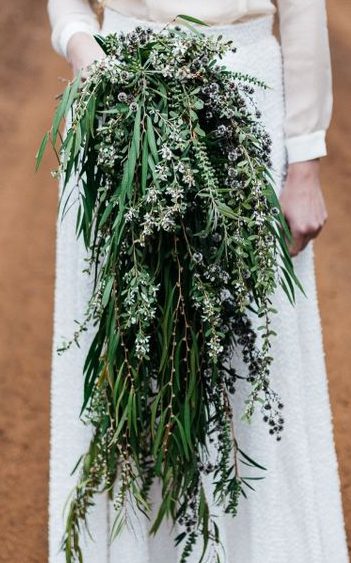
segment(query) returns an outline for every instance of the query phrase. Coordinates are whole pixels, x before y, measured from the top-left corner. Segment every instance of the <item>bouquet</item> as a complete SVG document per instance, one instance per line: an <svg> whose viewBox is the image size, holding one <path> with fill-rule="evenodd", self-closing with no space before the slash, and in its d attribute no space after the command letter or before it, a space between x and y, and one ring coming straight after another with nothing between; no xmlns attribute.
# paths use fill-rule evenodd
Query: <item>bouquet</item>
<svg viewBox="0 0 351 563"><path fill-rule="evenodd" d="M61 212L64 216L72 194L79 199L76 230L89 252L88 272L94 281L92 295L75 335L59 349L63 353L89 325L94 327L94 337L85 361L81 417L94 428L90 446L77 465L78 483L69 502L63 546L68 562L83 560L78 537L96 493L109 491L116 511L112 540L128 522L128 505L150 515L150 485L157 479L162 487L162 499L156 519L150 524L150 533L156 533L164 518L171 518L182 529L175 541L183 545L181 563L187 560L200 536L203 545L201 562L220 545L219 530L210 508L213 501L235 517L240 495L252 486L240 472L241 463L264 469L236 441L230 397L240 385L246 388L247 397L242 418L249 421L256 407L261 409L269 430L279 441L283 427L282 402L270 385L271 338L272 295L280 283L292 303L297 282L286 243L290 235L275 193L270 170L270 139L262 124L254 99L255 88L267 88L255 78L228 70L220 61L225 54L236 52L231 42L217 36L201 33L184 19L187 27L167 26L160 32L139 28L125 34L96 37L107 56L91 65L85 82L78 77L66 86L49 131L44 137L36 158L39 165L48 140L56 150L63 187ZM207 499L203 485L204 474L213 480L214 499ZM230 364L233 349L241 355L243 368L240 372ZM64 138L60 135L60 124L71 111L72 119ZM209 442L217 444L215 461L209 459Z"/></svg>

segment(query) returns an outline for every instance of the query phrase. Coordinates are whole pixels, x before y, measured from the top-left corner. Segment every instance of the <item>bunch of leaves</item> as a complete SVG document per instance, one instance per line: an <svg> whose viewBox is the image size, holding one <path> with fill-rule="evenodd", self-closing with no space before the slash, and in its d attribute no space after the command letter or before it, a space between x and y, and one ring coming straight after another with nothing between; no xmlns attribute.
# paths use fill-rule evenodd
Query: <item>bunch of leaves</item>
<svg viewBox="0 0 351 563"><path fill-rule="evenodd" d="M49 139L57 152L62 185L61 214L66 214L72 200L78 200L77 237L82 237L89 252L89 274L94 280L92 296L78 331L60 351L67 349L91 323L96 330L84 366L85 383L81 414L94 430L89 451L81 457L78 484L70 501L63 544L68 562L80 560L79 534L96 493L108 490L116 510L112 538L128 523L128 503L150 516L150 486L155 478L161 482L162 500L149 532L156 533L164 518L171 518L181 529L175 543L183 542L182 562L187 560L197 540L202 542L201 562L210 554L219 561L220 532L210 509L213 502L235 517L240 495L253 486L241 472L241 465L263 468L240 449L236 439L230 398L239 384L248 390L243 419L250 420L257 405L262 411L270 433L280 440L283 427L282 403L270 384L271 338L272 295L280 283L292 303L297 284L286 242L290 235L277 199L270 171L270 138L261 123L254 99L255 88L266 88L257 79L231 71L219 61L225 55L236 58L232 42L216 36L168 26L161 33L139 27L129 33L96 38L107 55L92 65L84 83L78 77L65 89L50 128L38 152L38 165ZM212 477L214 498L208 498L204 485L204 475ZM60 124L71 111L71 123L63 139L60 134ZM241 370L232 363L234 352L242 357Z"/></svg>

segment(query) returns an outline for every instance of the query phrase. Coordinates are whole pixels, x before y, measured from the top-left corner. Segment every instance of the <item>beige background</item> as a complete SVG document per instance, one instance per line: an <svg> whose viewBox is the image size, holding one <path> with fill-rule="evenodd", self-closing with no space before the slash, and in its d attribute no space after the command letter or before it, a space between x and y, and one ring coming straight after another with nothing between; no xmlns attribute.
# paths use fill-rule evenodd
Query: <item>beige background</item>
<svg viewBox="0 0 351 563"><path fill-rule="evenodd" d="M55 96L63 87L60 77L70 77L68 66L51 50L45 0L17 0L1 3L0 22L0 50L2 61L0 72L0 386L0 561L8 563L44 563L47 559L47 513L49 393L54 269L54 230L56 211L56 183L50 178L49 169L55 165L52 158L46 158L44 165L36 176L33 171L34 155L43 132L48 128L55 103ZM350 143L351 129L350 97L351 93L351 5L349 0L329 0L331 42L334 67L335 105L334 117L329 136L329 157L323 161L323 177L330 218L327 226L317 243L317 270L335 428L335 435L340 467L344 505L348 532L351 539L351 413L350 408L351 380L350 376L351 344L349 337L351 314L350 216L351 206L351 147Z"/></svg>

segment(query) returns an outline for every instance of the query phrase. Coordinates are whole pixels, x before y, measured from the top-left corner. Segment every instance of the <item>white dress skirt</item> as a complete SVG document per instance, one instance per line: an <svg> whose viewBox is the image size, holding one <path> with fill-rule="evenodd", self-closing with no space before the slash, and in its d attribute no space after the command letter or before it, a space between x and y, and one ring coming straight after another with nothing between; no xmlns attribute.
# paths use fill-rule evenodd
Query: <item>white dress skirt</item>
<svg viewBox="0 0 351 563"><path fill-rule="evenodd" d="M334 444L320 321L316 292L312 244L294 260L297 274L303 285L308 298L299 293L295 307L291 307L282 291L277 291L274 301L280 313L272 319L278 334L273 343L274 362L272 369L273 388L279 392L284 403L285 428L280 442L270 435L259 411L250 425L240 421L243 395L236 394L233 399L237 435L241 448L266 468L265 479L255 482L255 491L248 491L248 498L241 497L238 516L234 519L215 508L223 546L220 560L226 563L344 563L348 562L337 462ZM76 327L75 320L82 320L92 286L83 270L86 256L82 241L76 241L75 230L76 206L73 206L62 221L58 221L52 382L51 389L51 442L49 510L49 563L64 563L65 557L59 546L65 529L63 511L67 497L78 479L71 472L81 454L87 449L92 431L79 420L83 389L83 364L93 331L83 334L79 348L75 347L58 356L56 349L64 339L70 338ZM272 34L272 17L265 17L238 24L205 29L205 33L220 33L234 40L238 53L229 55L225 61L230 68L248 73L265 81L271 89L257 94L257 102L273 141L273 169L278 194L282 186L286 165L283 131L284 106L281 53L279 44ZM82 538L84 563L178 563L181 549L175 548L173 540L179 531L166 522L156 536L148 536L149 522L144 518L130 514L133 529L126 529L111 545L108 539L115 512L105 493L98 496L89 516L90 530L93 540L85 533ZM141 22L106 9L102 34L130 30ZM155 511L161 494L157 482L151 490ZM201 548L200 543L190 558L189 563L199 563ZM205 484L210 499L210 483ZM233 365L240 360L232 357ZM250 474L262 475L259 470ZM159 30L160 24L151 24ZM243 465L243 477L247 473Z"/></svg>

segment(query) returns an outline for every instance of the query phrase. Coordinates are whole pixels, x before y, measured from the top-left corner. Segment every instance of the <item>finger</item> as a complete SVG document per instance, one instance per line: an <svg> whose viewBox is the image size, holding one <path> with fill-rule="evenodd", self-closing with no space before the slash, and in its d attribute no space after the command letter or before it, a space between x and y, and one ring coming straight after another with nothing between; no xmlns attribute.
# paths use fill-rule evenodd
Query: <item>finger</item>
<svg viewBox="0 0 351 563"><path fill-rule="evenodd" d="M284 232L284 235L286 242L290 255L294 257L295 256L300 252L301 248L304 243L304 236L292 227L287 218L285 218L289 228L290 233L290 237L289 240Z"/></svg>
<svg viewBox="0 0 351 563"><path fill-rule="evenodd" d="M317 237L321 231L323 227L323 225L320 226L320 227L316 229L311 233L307 235L305 235L304 240L302 246L300 250L302 250L307 246L309 242Z"/></svg>
<svg viewBox="0 0 351 563"><path fill-rule="evenodd" d="M289 231L290 233L290 237L289 239L286 233L286 232L281 224L279 224L279 228L283 236L288 247L289 248L293 243L293 239L292 228L288 218L285 214L283 206L281 204L282 210L282 212Z"/></svg>
<svg viewBox="0 0 351 563"><path fill-rule="evenodd" d="M304 236L299 234L295 236L293 233L293 239L291 243L289 245L289 251L291 256L294 257L301 251L305 244L307 244L308 240L306 241L307 237Z"/></svg>
<svg viewBox="0 0 351 563"><path fill-rule="evenodd" d="M317 236L321 230L320 228L313 233L313 235L306 236L305 235L304 240L301 246L300 251L304 250L310 241L317 237Z"/></svg>
<svg viewBox="0 0 351 563"><path fill-rule="evenodd" d="M309 236L305 236L301 242L297 254L304 250L307 246L308 244L314 237Z"/></svg>

